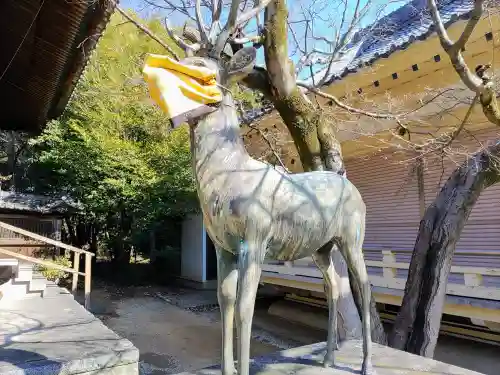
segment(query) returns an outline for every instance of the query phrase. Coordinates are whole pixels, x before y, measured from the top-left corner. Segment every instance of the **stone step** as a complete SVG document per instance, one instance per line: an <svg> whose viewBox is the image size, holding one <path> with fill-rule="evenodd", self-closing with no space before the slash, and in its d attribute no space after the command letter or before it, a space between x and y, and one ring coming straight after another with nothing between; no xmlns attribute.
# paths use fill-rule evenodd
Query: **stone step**
<svg viewBox="0 0 500 375"><path fill-rule="evenodd" d="M57 375L61 374L70 375L139 375L139 352L129 341L120 337L108 328L97 318L85 309L69 295L62 293L55 293L49 298L37 298L15 301L13 300L0 304L0 375Z"/></svg>
<svg viewBox="0 0 500 375"><path fill-rule="evenodd" d="M28 281L32 280L33 276L33 270L34 264L29 262L19 261L17 267L15 271L15 280L18 281Z"/></svg>
<svg viewBox="0 0 500 375"><path fill-rule="evenodd" d="M10 281L0 286L0 290L2 293L2 302L9 300L20 300L25 298L40 297L42 296L43 292L42 290L32 289L30 291L30 281L16 281L15 279L11 279Z"/></svg>
<svg viewBox="0 0 500 375"><path fill-rule="evenodd" d="M43 275L37 272L33 272L33 269L28 270L26 264L20 265L14 276L7 282L1 285L0 286L0 290L2 293L2 300L20 300L26 298L39 297L43 296L46 289L47 281Z"/></svg>
<svg viewBox="0 0 500 375"><path fill-rule="evenodd" d="M335 351L336 365L329 368L323 368L322 363L326 349L325 342L290 349L253 359L250 365L250 375L351 375L360 373L362 358L362 342L358 340L350 340L342 342L339 350ZM435 375L439 374L454 375L482 375L480 373L444 363L373 343L372 361L374 374L381 375ZM182 373L177 375L221 375L220 366L216 365L205 369Z"/></svg>
<svg viewBox="0 0 500 375"><path fill-rule="evenodd" d="M48 282L47 280L42 274L34 272L32 278L29 283L29 292L35 292L39 291L40 292L44 292L46 288L46 286Z"/></svg>
<svg viewBox="0 0 500 375"><path fill-rule="evenodd" d="M65 297L69 298L74 299L74 297L70 291L69 291L65 288L60 287L55 283L52 281L47 281L46 287L42 295L43 298L52 298Z"/></svg>

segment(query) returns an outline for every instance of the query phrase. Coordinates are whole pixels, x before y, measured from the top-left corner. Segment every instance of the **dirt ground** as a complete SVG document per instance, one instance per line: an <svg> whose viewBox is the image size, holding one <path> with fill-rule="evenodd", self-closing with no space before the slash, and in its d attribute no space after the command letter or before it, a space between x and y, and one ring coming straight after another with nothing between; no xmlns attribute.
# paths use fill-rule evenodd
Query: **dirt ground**
<svg viewBox="0 0 500 375"><path fill-rule="evenodd" d="M221 328L215 291L204 291L173 287L166 288L154 287L129 287L125 288L97 286L92 292L92 310L106 325L120 335L130 340L139 349L141 358L141 375L159 375L170 374L202 368L219 363L221 344ZM326 340L326 332L299 325L271 316L267 312L270 299L257 300L252 333L251 357L286 349ZM435 359L490 375L498 374L500 363L500 348L446 336L440 338L436 352Z"/></svg>

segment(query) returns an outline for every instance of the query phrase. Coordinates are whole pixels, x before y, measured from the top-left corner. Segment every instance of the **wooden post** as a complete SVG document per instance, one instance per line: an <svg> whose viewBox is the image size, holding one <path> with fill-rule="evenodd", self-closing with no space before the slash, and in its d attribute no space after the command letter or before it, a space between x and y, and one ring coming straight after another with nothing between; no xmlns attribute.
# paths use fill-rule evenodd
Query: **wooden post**
<svg viewBox="0 0 500 375"><path fill-rule="evenodd" d="M90 308L90 300L91 280L91 271L92 255L86 252L85 257L85 307L88 311Z"/></svg>
<svg viewBox="0 0 500 375"><path fill-rule="evenodd" d="M73 272L72 287L72 293L75 297L77 292L78 275L79 269L80 253L75 252L74 255L74 261L73 268L75 272L74 274Z"/></svg>
<svg viewBox="0 0 500 375"><path fill-rule="evenodd" d="M52 224L53 232L52 236L54 240L61 241L61 228L60 223L61 225L61 221L59 218L56 218L52 219ZM62 256L61 255L61 248L58 246L56 246L55 253L56 257ZM63 248L63 256L66 253Z"/></svg>
<svg viewBox="0 0 500 375"><path fill-rule="evenodd" d="M397 274L397 269L392 267L386 267L387 263L392 264L396 263L396 257L394 253L392 251L388 250L382 250L383 257L382 261L384 265L383 270L383 278L389 280L393 280L396 278Z"/></svg>
<svg viewBox="0 0 500 375"><path fill-rule="evenodd" d="M155 232L152 230L150 230L149 235L150 255L150 264L153 264L156 260L156 258L157 254L156 249Z"/></svg>

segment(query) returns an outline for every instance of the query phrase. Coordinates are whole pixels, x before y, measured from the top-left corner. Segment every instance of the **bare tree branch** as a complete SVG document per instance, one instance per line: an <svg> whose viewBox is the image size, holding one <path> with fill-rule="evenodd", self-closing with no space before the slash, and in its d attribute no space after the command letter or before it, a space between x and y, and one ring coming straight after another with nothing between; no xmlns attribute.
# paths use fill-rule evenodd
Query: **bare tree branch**
<svg viewBox="0 0 500 375"><path fill-rule="evenodd" d="M454 42L450 39L440 16L438 8L435 0L428 0L428 5L433 21L436 26L437 32L442 48L447 52L454 67L465 85L471 90L479 94L485 89L480 79L471 72L462 56L461 50L463 49L475 26L481 17L483 9L483 0L475 0L475 4L471 19L467 25L458 42Z"/></svg>
<svg viewBox="0 0 500 375"><path fill-rule="evenodd" d="M484 11L484 0L475 0L473 9L469 20L458 40L454 42L450 39L445 29L436 4L436 0L428 0L428 7L437 30L438 35L442 46L448 55L457 73L460 77L463 83L472 91L479 95L481 104L485 115L491 123L500 126L500 109L496 97L496 93L493 87L493 83L487 73L487 71L491 66L488 64L478 65L475 70L475 74L471 71L462 56L462 51L476 26L481 18Z"/></svg>
<svg viewBox="0 0 500 375"><path fill-rule="evenodd" d="M206 32L206 26L205 26L202 18L201 9L201 0L196 0L195 11L196 9L196 19L198 28L200 32L201 38L200 42L207 42L208 40L208 36Z"/></svg>
<svg viewBox="0 0 500 375"><path fill-rule="evenodd" d="M259 128L252 124L247 124L248 127L254 130L259 133L259 134L264 140L271 151L273 155L279 163L281 167L287 170L287 168L281 159L278 153L275 149L271 142L264 132Z"/></svg>
<svg viewBox="0 0 500 375"><path fill-rule="evenodd" d="M117 9L119 13L136 26L137 28L150 37L158 43L170 53L176 60L180 59L179 55L169 46L160 39L152 32L147 28L135 20L131 17L123 10L117 5L116 4L116 9Z"/></svg>
<svg viewBox="0 0 500 375"><path fill-rule="evenodd" d="M234 29L235 29L236 25L237 16L239 8L240 0L232 0L232 1L228 17L227 22L224 28L224 29L229 31L230 34Z"/></svg>
<svg viewBox="0 0 500 375"><path fill-rule="evenodd" d="M478 95L476 95L473 100L468 109L464 117L459 126L455 128L452 132L446 133L422 145L418 145L415 150L421 152L421 153L418 157L422 158L423 155L433 152L439 153L443 153L446 148L450 146L464 128L469 119L473 109L478 100Z"/></svg>
<svg viewBox="0 0 500 375"><path fill-rule="evenodd" d="M258 3L255 7L248 11L239 16L236 22L236 25L239 25L255 17L263 10L264 10L271 1L272 0L263 0L262 2Z"/></svg>
<svg viewBox="0 0 500 375"><path fill-rule="evenodd" d="M297 85L305 88L309 91L317 95L330 100L339 107L349 112L363 115L374 118L383 119L390 119L399 120L400 116L390 113L384 113L386 114L372 112L353 107L341 101L336 97L332 95L323 92L315 87L302 82L297 82Z"/></svg>

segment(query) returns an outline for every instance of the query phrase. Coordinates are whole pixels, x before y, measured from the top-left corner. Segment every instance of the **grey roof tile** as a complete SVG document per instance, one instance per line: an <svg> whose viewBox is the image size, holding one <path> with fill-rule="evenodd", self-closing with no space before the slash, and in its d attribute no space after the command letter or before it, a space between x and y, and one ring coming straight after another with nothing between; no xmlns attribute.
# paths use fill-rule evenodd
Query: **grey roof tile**
<svg viewBox="0 0 500 375"><path fill-rule="evenodd" d="M376 24L361 30L353 38L351 48L358 48L357 53L349 60L339 61L330 72L328 84L349 74L355 72L361 67L371 64L382 57L387 57L394 52L405 49L416 40L425 40L433 31L433 23L427 8L427 0L413 0L380 19ZM444 23L448 24L467 17L473 6L473 0L438 0L438 7ZM323 71L322 72L317 73L318 78Z"/></svg>
<svg viewBox="0 0 500 375"><path fill-rule="evenodd" d="M342 78L348 74L356 72L360 68L371 64L381 58L386 58L391 54L399 50L404 50L412 43L418 40L425 40L433 33L433 23L427 8L427 0L413 0L393 12L383 17L374 25L358 31L353 38L350 47L338 62L332 64L329 78L326 84L330 84L334 81ZM461 19L467 19L473 7L473 0L437 0L438 6L442 19L446 26ZM255 111L250 111L242 117L243 123L249 123L257 120L273 110L267 107L263 112L257 115ZM323 78L321 71L316 74L317 79Z"/></svg>
<svg viewBox="0 0 500 375"><path fill-rule="evenodd" d="M62 214L72 211L76 211L81 207L71 199L67 197L58 198L47 196L6 191L0 191L0 209L7 210L12 210L38 213L43 214Z"/></svg>

